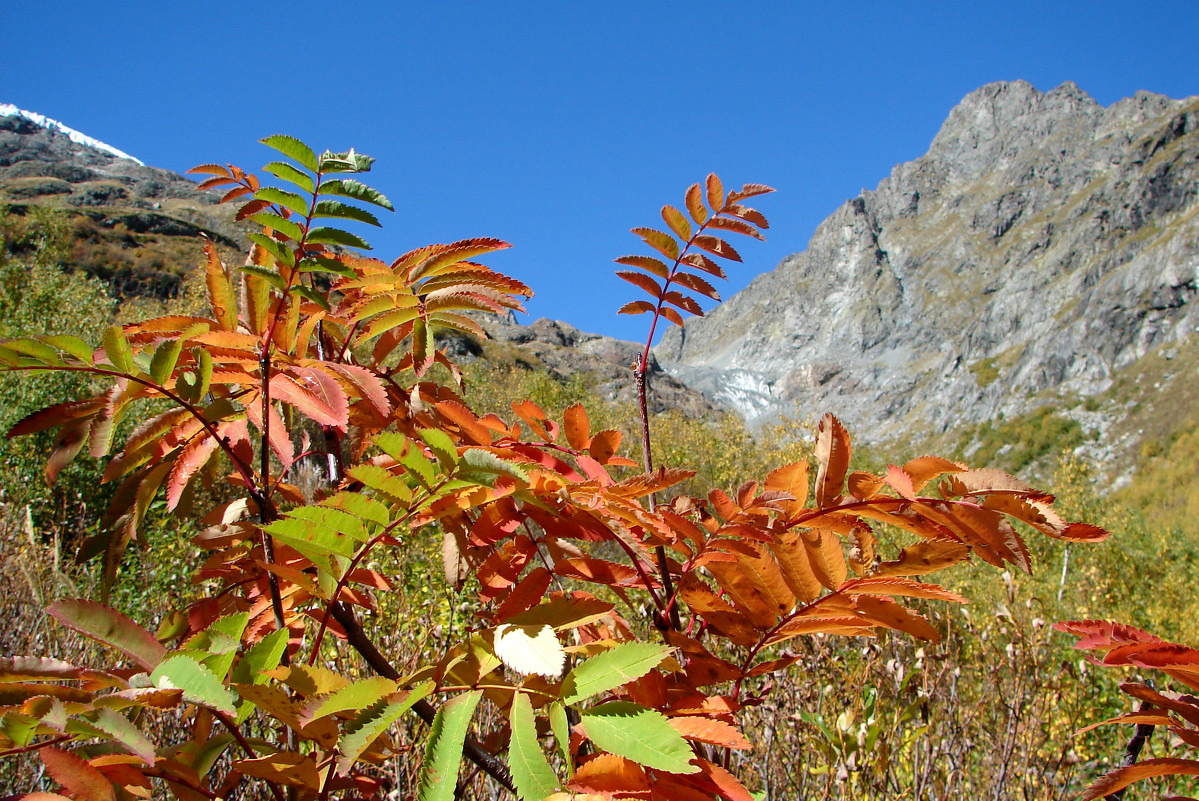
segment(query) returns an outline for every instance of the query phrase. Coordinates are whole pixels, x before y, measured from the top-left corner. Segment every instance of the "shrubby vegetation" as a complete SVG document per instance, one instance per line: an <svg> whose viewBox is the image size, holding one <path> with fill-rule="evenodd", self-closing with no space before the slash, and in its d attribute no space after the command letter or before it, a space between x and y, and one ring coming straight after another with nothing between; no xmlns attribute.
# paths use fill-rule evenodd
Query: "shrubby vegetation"
<svg viewBox="0 0 1199 801"><path fill-rule="evenodd" d="M91 488L101 468L114 480L108 529L79 516L107 569L71 568L45 521L26 526L15 495L6 503L4 599L25 624L8 634L0 774L13 786L44 766L39 788L78 799L169 792L188 801L247 790L259 797L380 797L396 787L404 798L494 797L505 786L523 799L604 793L637 797L749 799L748 786L773 797L1062 797L1117 756L1110 736L1069 737L1079 726L1125 710L1113 683L1064 650L1049 621L1115 610L1162 630L1190 617L1188 586L1191 554L1143 562L1160 594L1145 605L1121 565L1173 541L1095 496L1079 467L1063 468L1059 503L1007 475L928 458L851 473L849 436L831 415L810 427L789 420L762 448L734 417L696 422L671 413L633 423L641 411L603 404L580 377L561 385L536 372L473 366L464 375L432 347L433 324L473 330L461 311L515 308L526 287L470 261L504 244L483 239L417 249L388 265L349 254L364 242L322 220L372 222L387 198L347 178L369 166L365 156L314 152L286 137L270 138L285 159L267 166L286 188L265 188L236 168L205 167L261 229L246 268L234 275L210 248L204 265L205 307L105 329L106 306L87 300L100 287L57 273L52 236L36 248L45 265L12 264L35 286L71 285L80 340L45 338L44 291L17 293L5 318L23 338L0 347L6 367L64 381L22 399L30 380L8 374L0 388L24 412L60 399L137 386L147 405L56 406L15 426L48 443L63 461L73 438L105 439L116 410L129 410L111 438L123 446L107 468L80 460L61 474ZM734 250L714 233L757 234L766 219L740 202L767 189L751 185L730 194L712 176L662 215L670 231L636 230L659 256L623 257L625 277L653 297L624 308L679 322ZM33 612L35 603L112 588L109 605L61 600L50 608L58 628ZM1093 526L1068 525L1058 511L1133 533L1114 551ZM198 563L194 599L170 596ZM947 589L927 583L926 574L957 565ZM970 553L1006 573L963 563ZM638 447L646 427L653 429L651 454ZM131 559L125 547L133 536L146 541Z"/></svg>

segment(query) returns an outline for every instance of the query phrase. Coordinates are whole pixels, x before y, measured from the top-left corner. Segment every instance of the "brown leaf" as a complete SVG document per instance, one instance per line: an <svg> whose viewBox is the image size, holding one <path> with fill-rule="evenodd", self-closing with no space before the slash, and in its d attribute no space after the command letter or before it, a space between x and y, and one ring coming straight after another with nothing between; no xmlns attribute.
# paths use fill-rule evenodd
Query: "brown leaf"
<svg viewBox="0 0 1199 801"><path fill-rule="evenodd" d="M740 255L733 247L723 240L711 235L702 234L695 236L693 240L694 245L712 254L734 261L739 262L743 261Z"/></svg>

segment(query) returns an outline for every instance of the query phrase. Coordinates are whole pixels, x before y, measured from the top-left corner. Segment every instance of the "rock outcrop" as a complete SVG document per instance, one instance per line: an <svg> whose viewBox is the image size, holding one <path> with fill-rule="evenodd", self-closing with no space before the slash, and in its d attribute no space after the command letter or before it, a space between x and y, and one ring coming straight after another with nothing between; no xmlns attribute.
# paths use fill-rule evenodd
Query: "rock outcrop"
<svg viewBox="0 0 1199 801"><path fill-rule="evenodd" d="M782 414L817 414L832 408L862 436L877 441L918 429L943 431L961 424L1021 413L1049 389L1089 396L1106 390L1115 374L1161 344L1185 339L1199 329L1199 200L1199 97L1179 101L1146 92L1104 108L1070 82L1044 94L1022 81L987 85L966 97L950 114L925 156L897 167L876 188L848 201L819 226L805 251L789 257L708 315L671 329L655 352L666 370L759 426Z"/></svg>

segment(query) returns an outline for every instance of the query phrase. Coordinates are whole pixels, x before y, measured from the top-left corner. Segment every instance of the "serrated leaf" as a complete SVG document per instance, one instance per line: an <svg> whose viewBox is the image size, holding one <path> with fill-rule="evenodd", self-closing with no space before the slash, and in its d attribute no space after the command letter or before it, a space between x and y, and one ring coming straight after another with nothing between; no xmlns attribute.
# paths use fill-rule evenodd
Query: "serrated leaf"
<svg viewBox="0 0 1199 801"><path fill-rule="evenodd" d="M125 717L112 709L103 708L97 712L93 723L98 729L106 733L115 741L139 758L147 765L153 765L155 760L155 745Z"/></svg>
<svg viewBox="0 0 1199 801"><path fill-rule="evenodd" d="M584 699L612 690L644 675L659 665L672 649L668 646L638 642L626 642L599 654L577 665L567 676L562 685L563 703L575 704Z"/></svg>
<svg viewBox="0 0 1199 801"><path fill-rule="evenodd" d="M263 211L250 216L249 219L265 227L283 234L293 241L300 242L304 234L301 226L292 221L270 212Z"/></svg>
<svg viewBox="0 0 1199 801"><path fill-rule="evenodd" d="M274 187L264 187L255 192L255 198L262 201L289 209L302 217L306 216L309 210L307 200L299 194Z"/></svg>
<svg viewBox="0 0 1199 801"><path fill-rule="evenodd" d="M323 182L319 188L321 194L331 194L367 202L391 211L395 211L393 205L382 193L360 182L350 179L336 179Z"/></svg>
<svg viewBox="0 0 1199 801"><path fill-rule="evenodd" d="M295 185L303 191L312 194L314 187L314 183L312 177L297 169L293 166L284 162L272 162L264 166L264 170L282 180L287 181Z"/></svg>
<svg viewBox="0 0 1199 801"><path fill-rule="evenodd" d="M156 348L150 363L150 376L152 381L161 386L166 386L170 377L174 370L182 350L183 344L179 339L164 339Z"/></svg>
<svg viewBox="0 0 1199 801"><path fill-rule="evenodd" d="M583 712L581 724L588 738L600 749L648 767L672 773L683 774L695 773L700 769L690 762L696 756L685 740L661 713L629 701L613 701Z"/></svg>
<svg viewBox="0 0 1199 801"><path fill-rule="evenodd" d="M316 156L310 147L297 138L281 134L276 134L260 140L261 143L278 151L312 172L317 172L318 164Z"/></svg>
<svg viewBox="0 0 1199 801"><path fill-rule="evenodd" d="M268 670L272 670L279 666L286 648L289 632L285 629L279 629L268 634L247 649L233 671L231 682L245 684L263 684L267 679L262 673Z"/></svg>
<svg viewBox="0 0 1199 801"><path fill-rule="evenodd" d="M64 625L87 636L105 643L125 653L147 670L152 670L159 664L166 652L165 648L156 640L152 634L121 613L116 610L92 601L77 599L58 601L48 607L46 612Z"/></svg>
<svg viewBox="0 0 1199 801"><path fill-rule="evenodd" d="M346 219L361 222L378 227L381 224L375 215L365 210L334 200L320 200L314 206L313 218L325 218Z"/></svg>
<svg viewBox="0 0 1199 801"><path fill-rule="evenodd" d="M457 465L459 460L457 449L452 439L442 429L418 429L417 434L426 444L440 463L442 470L448 473L453 471Z"/></svg>
<svg viewBox="0 0 1199 801"><path fill-rule="evenodd" d="M551 678L560 676L565 664L565 651L550 625L524 626L502 624L495 630L495 655L511 669L523 675L536 674Z"/></svg>
<svg viewBox="0 0 1199 801"><path fill-rule="evenodd" d="M363 250L370 250L371 246L366 241L351 233L334 228L321 226L312 228L308 233L307 242L312 243L333 244Z"/></svg>
<svg viewBox="0 0 1199 801"><path fill-rule="evenodd" d="M725 203L725 196L722 184L719 178L713 172L707 176L706 183L706 195L708 203L713 211L716 212L722 209Z"/></svg>
<svg viewBox="0 0 1199 801"><path fill-rule="evenodd" d="M685 196L685 204L692 219L695 223L701 225L708 219L709 213L703 203L703 193L700 184L693 184L687 190Z"/></svg>
<svg viewBox="0 0 1199 801"><path fill-rule="evenodd" d="M103 337L103 349L114 369L122 373L131 373L133 366L131 350L122 326L114 325L107 329Z"/></svg>
<svg viewBox="0 0 1199 801"><path fill-rule="evenodd" d="M526 801L541 801L560 788L561 784L541 749L537 734L535 719L531 703L525 693L517 692L514 696L510 712L511 736L509 747L509 765L519 796Z"/></svg>
<svg viewBox="0 0 1199 801"><path fill-rule="evenodd" d="M489 451L478 448L469 448L462 455L462 462L473 471L498 475L505 475L523 481L528 481L528 475L519 465L502 459Z"/></svg>
<svg viewBox="0 0 1199 801"><path fill-rule="evenodd" d="M115 801L115 791L111 782L91 764L75 754L58 748L47 747L39 749L39 754L50 776L78 801Z"/></svg>
<svg viewBox="0 0 1199 801"><path fill-rule="evenodd" d="M235 714L235 698L218 677L209 669L187 655L175 655L166 658L154 670L150 677L155 686L161 688L173 688L183 690L185 701L213 709L228 715Z"/></svg>
<svg viewBox="0 0 1199 801"><path fill-rule="evenodd" d="M447 702L437 711L428 738L418 790L417 801L453 801L456 787L456 780L464 742L470 721L482 695L481 689L459 695Z"/></svg>
<svg viewBox="0 0 1199 801"><path fill-rule="evenodd" d="M678 244L672 236L661 231L645 227L632 228L632 232L638 235L649 245L672 261L678 260L679 250Z"/></svg>
<svg viewBox="0 0 1199 801"><path fill-rule="evenodd" d="M377 676L360 680L335 691L323 699L313 699L301 717L301 722L306 724L319 718L350 710L364 710L378 703L385 698L396 693L398 688L396 682L384 677ZM416 702L414 698L409 705Z"/></svg>
<svg viewBox="0 0 1199 801"><path fill-rule="evenodd" d="M78 337L70 335L45 336L44 341L56 348L74 357L81 362L90 366L93 362L93 348Z"/></svg>
<svg viewBox="0 0 1199 801"><path fill-rule="evenodd" d="M252 233L247 236L277 262L289 266L293 265L295 261L295 254L285 245L272 237L259 233ZM271 263L266 258L258 258L243 265L242 269L247 272L264 277L278 288L282 290L282 278L276 274L274 269L263 265Z"/></svg>
<svg viewBox="0 0 1199 801"><path fill-rule="evenodd" d="M557 748L568 773L568 778L573 774L573 763L570 757L570 723L564 705L558 701L549 705L548 718Z"/></svg>
<svg viewBox="0 0 1199 801"><path fill-rule="evenodd" d="M684 215L676 208L670 205L665 205L661 211L661 216L671 230L680 240L685 242L691 238L691 228L690 224Z"/></svg>

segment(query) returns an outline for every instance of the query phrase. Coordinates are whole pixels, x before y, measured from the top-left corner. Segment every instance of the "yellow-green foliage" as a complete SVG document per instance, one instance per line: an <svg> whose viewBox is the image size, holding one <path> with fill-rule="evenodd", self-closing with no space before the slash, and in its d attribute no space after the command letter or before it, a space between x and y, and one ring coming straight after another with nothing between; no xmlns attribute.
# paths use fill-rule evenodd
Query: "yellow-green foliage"
<svg viewBox="0 0 1199 801"><path fill-rule="evenodd" d="M992 465L1014 474L1019 474L1047 455L1069 453L1089 436L1078 422L1063 415L1052 406L1043 406L1033 411L1009 420L999 419L961 430L958 435L957 449L959 456L968 454L971 463Z"/></svg>

